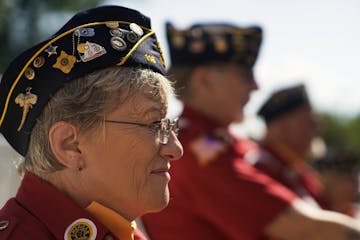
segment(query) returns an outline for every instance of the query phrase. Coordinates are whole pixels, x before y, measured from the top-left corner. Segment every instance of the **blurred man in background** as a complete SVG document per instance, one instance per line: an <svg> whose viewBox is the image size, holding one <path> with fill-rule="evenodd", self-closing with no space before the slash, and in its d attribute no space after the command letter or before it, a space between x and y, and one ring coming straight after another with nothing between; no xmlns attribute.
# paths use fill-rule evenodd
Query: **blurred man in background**
<svg viewBox="0 0 360 240"><path fill-rule="evenodd" d="M301 198L310 203L327 208L326 204L323 198L323 189L316 172L312 170L306 161L312 141L317 135L318 124L304 84L297 85L288 87L277 90L267 99L258 112L258 115L264 119L267 128L265 136L260 143L260 148L248 153L245 159L251 164L272 178L289 188Z"/></svg>
<svg viewBox="0 0 360 240"><path fill-rule="evenodd" d="M274 180L259 171L244 161L244 154L258 145L250 141L236 138L229 132L229 125L242 119L244 106L248 102L251 92L258 88L254 75L253 69L262 40L262 30L258 26L243 28L230 24L219 23L215 24L198 24L184 30L178 30L170 24L167 25L167 34L171 56L172 65L169 76L174 78L179 98L184 104L184 110L180 118L181 130L179 136L184 147L184 155L181 160L173 163L170 171L172 178L169 185L171 194L171 199L168 207L160 213L144 215L142 219L148 234L152 240L204 239L208 240L231 239L251 240L264 239L324 239L329 240L360 239L360 226L350 218L340 214L323 211L304 202L292 192Z"/></svg>
<svg viewBox="0 0 360 240"><path fill-rule="evenodd" d="M354 151L350 149L330 147L325 154L317 159L315 159L313 164L315 168L320 174L320 178L324 186L324 196L331 210L343 213L359 219L359 181L360 159L358 154Z"/></svg>

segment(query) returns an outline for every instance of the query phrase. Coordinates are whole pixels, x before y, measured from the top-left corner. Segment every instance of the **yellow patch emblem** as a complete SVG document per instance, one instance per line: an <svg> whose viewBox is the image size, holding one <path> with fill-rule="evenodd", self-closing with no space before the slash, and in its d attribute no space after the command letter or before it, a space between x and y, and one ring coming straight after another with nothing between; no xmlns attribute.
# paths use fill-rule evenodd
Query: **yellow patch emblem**
<svg viewBox="0 0 360 240"><path fill-rule="evenodd" d="M67 74L71 71L76 61L76 57L71 55L66 54L66 52L62 51L59 57L57 58L56 63L52 66L55 68L59 69L63 72Z"/></svg>
<svg viewBox="0 0 360 240"><path fill-rule="evenodd" d="M149 54L146 54L144 55L147 60L155 64L156 64L156 60L154 56Z"/></svg>
<svg viewBox="0 0 360 240"><path fill-rule="evenodd" d="M78 219L68 226L68 227L65 232L64 237L65 240L95 240L96 238L97 233L97 229L95 225L91 220L83 218L79 219Z"/></svg>

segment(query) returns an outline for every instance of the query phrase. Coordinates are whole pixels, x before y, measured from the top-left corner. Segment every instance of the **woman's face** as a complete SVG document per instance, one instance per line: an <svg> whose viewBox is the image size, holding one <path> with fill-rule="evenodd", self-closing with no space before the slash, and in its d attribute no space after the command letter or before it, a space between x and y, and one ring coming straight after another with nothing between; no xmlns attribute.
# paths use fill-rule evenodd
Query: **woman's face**
<svg viewBox="0 0 360 240"><path fill-rule="evenodd" d="M178 159L182 156L183 151L180 143L172 131L170 135L169 142L164 145L159 143L155 132L146 127L133 124L128 124L105 122L104 126L92 133L81 136L80 149L85 159L86 165L82 171L85 181L84 185L91 201L96 201L116 211L126 218L130 220L148 212L158 211L167 206L169 199L168 183L170 179L169 170L171 161ZM166 103L161 99L151 99L143 93L139 93L135 96L130 98L113 111L105 115L105 120L132 122L146 124L151 124L165 117L167 109Z"/></svg>

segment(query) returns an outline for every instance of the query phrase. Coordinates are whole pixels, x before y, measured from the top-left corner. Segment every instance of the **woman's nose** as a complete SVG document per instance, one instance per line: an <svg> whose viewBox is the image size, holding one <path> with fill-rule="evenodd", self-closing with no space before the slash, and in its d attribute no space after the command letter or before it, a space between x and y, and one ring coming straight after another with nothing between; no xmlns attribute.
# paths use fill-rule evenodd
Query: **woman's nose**
<svg viewBox="0 0 360 240"><path fill-rule="evenodd" d="M166 158L168 160L173 161L171 160L176 160L182 157L183 153L183 149L182 145L174 132L171 132L170 136L169 137L168 143L161 146L160 154Z"/></svg>

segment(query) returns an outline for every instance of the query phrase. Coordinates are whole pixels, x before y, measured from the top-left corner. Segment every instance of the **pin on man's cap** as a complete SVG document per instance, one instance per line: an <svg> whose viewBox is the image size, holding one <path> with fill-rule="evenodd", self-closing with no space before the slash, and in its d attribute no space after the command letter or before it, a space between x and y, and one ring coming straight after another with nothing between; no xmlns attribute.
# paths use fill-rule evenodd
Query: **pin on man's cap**
<svg viewBox="0 0 360 240"><path fill-rule="evenodd" d="M265 102L260 109L257 114L264 119L266 123L270 122L274 119L299 107L306 105L310 105L310 103L304 84L299 84L294 86L280 89L274 92Z"/></svg>
<svg viewBox="0 0 360 240"><path fill-rule="evenodd" d="M77 14L71 19L56 33L51 37L19 55L10 65L5 72L0 83L0 131L16 151L25 156L27 152L31 131L43 109L54 93L72 80L97 70L113 66L131 66L151 69L162 74L165 74L165 64L162 52L154 32L151 28L150 19L138 11L118 6L103 6L84 11Z"/></svg>
<svg viewBox="0 0 360 240"><path fill-rule="evenodd" d="M233 62L248 68L252 68L257 58L262 39L262 30L260 26L244 27L238 27L234 25L226 23L218 23L196 24L187 29L176 29L171 23L167 23L166 26L167 38L170 51L172 66L179 66L183 65L192 66L201 64L205 64L213 62Z"/></svg>

